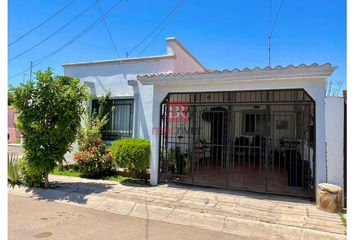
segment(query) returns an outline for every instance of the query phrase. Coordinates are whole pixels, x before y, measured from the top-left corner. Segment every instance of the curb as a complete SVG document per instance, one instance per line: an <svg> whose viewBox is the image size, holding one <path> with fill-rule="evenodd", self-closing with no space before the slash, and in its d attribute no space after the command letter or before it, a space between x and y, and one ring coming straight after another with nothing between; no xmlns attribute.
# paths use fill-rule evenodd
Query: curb
<svg viewBox="0 0 354 240"><path fill-rule="evenodd" d="M345 235L317 231L300 227L280 225L281 224L268 223L231 217L205 213L192 212L173 208L137 203L132 201L113 199L105 197L97 196L95 194L87 195L69 191L64 191L52 189L26 188L20 187L8 188L8 193L33 198L37 200L51 201L83 207L128 216L151 220L159 221L211 230L224 232L225 233L236 234L241 236L259 239L347 239Z"/></svg>

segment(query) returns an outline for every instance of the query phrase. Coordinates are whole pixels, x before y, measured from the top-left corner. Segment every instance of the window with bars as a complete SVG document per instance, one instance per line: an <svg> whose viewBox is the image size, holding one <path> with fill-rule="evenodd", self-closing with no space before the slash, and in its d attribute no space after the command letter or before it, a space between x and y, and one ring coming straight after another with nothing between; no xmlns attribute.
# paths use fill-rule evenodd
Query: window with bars
<svg viewBox="0 0 354 240"><path fill-rule="evenodd" d="M110 112L109 117L108 123L102 128L101 132L103 140L108 140L110 141L119 139L132 137L133 119L133 115L134 101L131 99L109 99L109 105L112 106L113 111ZM93 99L92 104L92 108L94 112L98 108L98 101Z"/></svg>
<svg viewBox="0 0 354 240"><path fill-rule="evenodd" d="M266 114L264 113L243 113L242 117L243 127L242 131L244 135L252 135L265 133L266 127Z"/></svg>

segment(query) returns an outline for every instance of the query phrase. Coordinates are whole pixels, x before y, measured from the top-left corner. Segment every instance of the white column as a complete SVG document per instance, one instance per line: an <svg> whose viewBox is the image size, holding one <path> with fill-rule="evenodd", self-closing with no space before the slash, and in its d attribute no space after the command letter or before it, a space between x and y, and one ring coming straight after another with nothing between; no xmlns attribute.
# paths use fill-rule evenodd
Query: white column
<svg viewBox="0 0 354 240"><path fill-rule="evenodd" d="M138 129L139 129L138 125L139 111L139 99L140 97L138 83L137 81L133 79L134 80L128 80L128 85L132 86L134 94L134 100L133 107L134 105L133 118L132 138L137 138L139 137L139 133Z"/></svg>
<svg viewBox="0 0 354 240"><path fill-rule="evenodd" d="M158 173L159 153L159 129L160 109L160 101L155 96L156 93L154 91L153 101L152 108L153 106L152 113L152 128L150 137L151 149L150 173L150 184L153 185L157 185L158 183Z"/></svg>
<svg viewBox="0 0 354 240"><path fill-rule="evenodd" d="M152 128L150 136L151 150L150 172L150 184L153 185L157 185L158 183L159 160L159 148L160 126L160 105L163 99L166 95L167 93L164 91L156 91L155 86L154 89L153 93L152 116Z"/></svg>

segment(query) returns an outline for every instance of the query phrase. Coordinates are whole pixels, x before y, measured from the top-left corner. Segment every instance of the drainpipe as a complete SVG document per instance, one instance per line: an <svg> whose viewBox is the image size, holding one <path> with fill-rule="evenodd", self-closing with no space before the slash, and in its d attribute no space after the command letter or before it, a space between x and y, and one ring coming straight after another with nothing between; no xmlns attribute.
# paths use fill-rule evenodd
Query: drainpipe
<svg viewBox="0 0 354 240"><path fill-rule="evenodd" d="M133 132L132 134L133 138L137 138L139 137L138 126L138 111L139 103L138 105L139 99L139 93L138 84L137 80L128 80L128 85L133 87L134 97L134 105L133 122Z"/></svg>

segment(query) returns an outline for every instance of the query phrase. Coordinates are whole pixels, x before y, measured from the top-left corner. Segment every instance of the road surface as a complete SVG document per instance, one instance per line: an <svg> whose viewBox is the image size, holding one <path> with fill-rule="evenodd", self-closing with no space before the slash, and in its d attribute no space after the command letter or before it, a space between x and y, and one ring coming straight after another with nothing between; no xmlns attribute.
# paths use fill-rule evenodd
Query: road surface
<svg viewBox="0 0 354 240"><path fill-rule="evenodd" d="M193 227L186 226L120 215L107 212L70 205L56 202L40 201L26 197L10 194L8 194L9 204L9 229L9 240L26 239L63 239L67 240L72 239L95 239L104 240L109 239L125 239L129 240L144 239L156 240L155 239L167 240L181 239L185 240L192 239L198 240L225 239L249 239L244 237L220 232Z"/></svg>

